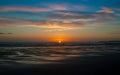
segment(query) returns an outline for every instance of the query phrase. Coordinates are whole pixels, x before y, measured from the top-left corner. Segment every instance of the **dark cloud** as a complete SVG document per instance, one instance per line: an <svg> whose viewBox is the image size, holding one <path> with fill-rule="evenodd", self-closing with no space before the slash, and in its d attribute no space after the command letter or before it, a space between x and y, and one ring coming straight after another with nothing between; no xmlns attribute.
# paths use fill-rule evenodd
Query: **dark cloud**
<svg viewBox="0 0 120 75"><path fill-rule="evenodd" d="M14 34L12 33L8 32L10 33L6 33L9 34Z"/></svg>
<svg viewBox="0 0 120 75"><path fill-rule="evenodd" d="M6 34L1 32L0 32L0 34Z"/></svg>
<svg viewBox="0 0 120 75"><path fill-rule="evenodd" d="M0 32L0 35L6 34L4 35L9 34L14 34L12 33L8 32L10 33Z"/></svg>
<svg viewBox="0 0 120 75"><path fill-rule="evenodd" d="M120 32L113 32L115 33L111 33L109 34L116 35L120 35Z"/></svg>

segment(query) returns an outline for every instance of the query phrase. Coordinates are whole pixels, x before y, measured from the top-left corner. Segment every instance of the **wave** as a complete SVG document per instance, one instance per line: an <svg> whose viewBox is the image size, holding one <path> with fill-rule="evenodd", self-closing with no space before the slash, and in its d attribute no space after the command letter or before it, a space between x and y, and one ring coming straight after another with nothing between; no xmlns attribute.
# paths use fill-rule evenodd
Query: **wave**
<svg viewBox="0 0 120 75"><path fill-rule="evenodd" d="M8 65L12 64L10 62L18 64L37 64L54 63L62 63L62 61L68 61L66 60L73 59L79 57L92 57L103 56L107 54L114 53L120 53L120 46L107 46L109 45L100 46L100 45L98 46L94 45L96 46L91 45L93 46L50 46L44 47L46 46L38 47L0 47L0 65L1 63L4 64L10 64Z"/></svg>

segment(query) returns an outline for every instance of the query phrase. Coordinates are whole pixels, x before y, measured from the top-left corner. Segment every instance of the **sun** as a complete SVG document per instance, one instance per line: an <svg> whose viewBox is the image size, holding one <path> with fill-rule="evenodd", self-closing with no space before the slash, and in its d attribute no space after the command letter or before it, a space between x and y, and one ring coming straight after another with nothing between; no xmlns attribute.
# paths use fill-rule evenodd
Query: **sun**
<svg viewBox="0 0 120 75"><path fill-rule="evenodd" d="M58 43L62 43L62 41L58 41Z"/></svg>

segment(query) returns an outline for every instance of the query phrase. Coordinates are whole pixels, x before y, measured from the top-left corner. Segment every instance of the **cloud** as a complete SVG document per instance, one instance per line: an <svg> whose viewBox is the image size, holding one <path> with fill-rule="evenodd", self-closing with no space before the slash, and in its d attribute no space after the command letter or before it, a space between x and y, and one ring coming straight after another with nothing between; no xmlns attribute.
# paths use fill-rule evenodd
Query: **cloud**
<svg viewBox="0 0 120 75"><path fill-rule="evenodd" d="M46 12L50 10L46 8L42 8L30 7L10 7L4 6L6 7L0 7L0 12L15 11L21 11L34 12Z"/></svg>
<svg viewBox="0 0 120 75"><path fill-rule="evenodd" d="M14 18L1 17L0 18L0 27L6 27L17 26L21 26L26 25L31 23L31 22L26 20Z"/></svg>
<svg viewBox="0 0 120 75"><path fill-rule="evenodd" d="M53 4L47 3L49 4L44 4L45 7L51 10L77 10L75 9L80 10L84 10L88 8L87 6L83 5L70 4L66 3L60 4Z"/></svg>
<svg viewBox="0 0 120 75"><path fill-rule="evenodd" d="M12 33L8 32L10 33L6 33L9 34L14 34Z"/></svg>
<svg viewBox="0 0 120 75"><path fill-rule="evenodd" d="M66 29L66 30L69 29L77 29L85 27L87 25L92 25L90 24L99 25L104 25L109 21L114 18L114 14L106 13L99 12L99 13L84 12L72 11L64 10L66 11L57 11L51 12L43 18L45 19L43 20L44 19L40 20L37 19L35 20L36 19L32 20L24 19L24 16L23 19L16 18L2 17L1 15L0 20L0 27L4 27L19 26L30 26L42 28L47 28L51 29L53 28L58 30L59 31L63 29L63 30ZM33 16L32 14L31 18Z"/></svg>
<svg viewBox="0 0 120 75"><path fill-rule="evenodd" d="M75 24L80 23L84 23L82 22L86 23L84 22L95 21L96 20L95 16L92 15L88 13L76 12L68 12L64 11L66 12L56 12L53 14L49 14L51 15L47 16L49 20L50 19L52 21L66 23L73 23Z"/></svg>
<svg viewBox="0 0 120 75"><path fill-rule="evenodd" d="M6 33L0 32L0 35L7 34L14 34L9 32L10 33Z"/></svg>
<svg viewBox="0 0 120 75"><path fill-rule="evenodd" d="M102 7L102 9L97 11L98 12L109 13L114 13L114 9L106 7Z"/></svg>
<svg viewBox="0 0 120 75"><path fill-rule="evenodd" d="M65 30L69 29L72 29L81 28L82 24L83 25L85 24L79 23L74 24L76 23L70 23L56 22L45 22L44 24L40 23L36 24L36 26L43 28L48 28L57 29L61 30L59 29L67 29Z"/></svg>
<svg viewBox="0 0 120 75"><path fill-rule="evenodd" d="M58 21L65 23L76 23L74 24L78 23L83 22L93 21L97 19L89 18L74 18L72 19L51 19L54 21L60 22Z"/></svg>
<svg viewBox="0 0 120 75"><path fill-rule="evenodd" d="M67 10L69 9L65 6L59 5L48 5L48 8L54 10Z"/></svg>
<svg viewBox="0 0 120 75"><path fill-rule="evenodd" d="M120 16L120 14L115 14L116 16Z"/></svg>
<svg viewBox="0 0 120 75"><path fill-rule="evenodd" d="M119 16L120 9L115 7L102 7L102 9L95 12L99 13L95 16L98 17L100 17L98 18L103 17L107 19L113 19L118 16Z"/></svg>
<svg viewBox="0 0 120 75"><path fill-rule="evenodd" d="M114 14L106 13L96 13L92 15L97 18L103 18L111 20L114 19L115 14L114 16Z"/></svg>
<svg viewBox="0 0 120 75"><path fill-rule="evenodd" d="M93 24L91 25L97 26L109 24L107 22L103 22L97 21L90 24Z"/></svg>
<svg viewBox="0 0 120 75"><path fill-rule="evenodd" d="M49 29L53 28L56 29L60 31L60 30L64 29L68 30L66 29L76 29L80 28L80 29L84 27L86 25L92 22L96 22L98 18L92 14L94 14L95 13L76 12L72 12L66 11L64 12L57 12L51 13L48 15L47 16L45 20L28 20L16 18L2 17L0 17L0 27L4 27L19 26L30 26L42 28L51 28Z"/></svg>
<svg viewBox="0 0 120 75"><path fill-rule="evenodd" d="M25 20L21 19L11 18L1 17L5 19L0 20L0 25L1 23L0 27L5 27L18 26L31 26L43 28L58 28L65 29L63 28L69 29L76 28L76 27L80 27L80 22L78 26L78 24L70 23L66 23L54 21L39 21L35 20L37 21L33 20ZM72 27L73 28L71 28L71 27Z"/></svg>
<svg viewBox="0 0 120 75"><path fill-rule="evenodd" d="M0 20L5 20L7 18L1 17L0 16Z"/></svg>
<svg viewBox="0 0 120 75"><path fill-rule="evenodd" d="M71 16L80 16L80 14L69 12L56 12L54 13L58 15Z"/></svg>
<svg viewBox="0 0 120 75"><path fill-rule="evenodd" d="M5 34L1 32L0 32L0 34Z"/></svg>
<svg viewBox="0 0 120 75"><path fill-rule="evenodd" d="M120 33L118 32L114 32L109 34L116 35L120 35Z"/></svg>
<svg viewBox="0 0 120 75"><path fill-rule="evenodd" d="M81 5L65 4L43 4L43 7L33 7L19 6L1 6L0 8L0 12L4 12L13 11L20 11L33 12L47 12L57 10L77 10L75 9L79 10L83 10L87 8L87 6Z"/></svg>

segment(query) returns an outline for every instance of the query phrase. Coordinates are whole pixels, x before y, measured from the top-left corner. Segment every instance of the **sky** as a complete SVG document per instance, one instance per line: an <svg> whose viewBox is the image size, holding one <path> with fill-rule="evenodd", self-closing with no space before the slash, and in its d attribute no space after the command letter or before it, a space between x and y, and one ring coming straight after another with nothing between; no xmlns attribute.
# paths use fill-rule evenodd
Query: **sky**
<svg viewBox="0 0 120 75"><path fill-rule="evenodd" d="M95 41L114 40L120 40L120 0L0 0L0 42L55 42L59 41L68 42L90 41Z"/></svg>

